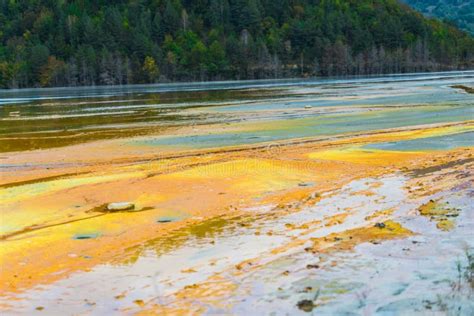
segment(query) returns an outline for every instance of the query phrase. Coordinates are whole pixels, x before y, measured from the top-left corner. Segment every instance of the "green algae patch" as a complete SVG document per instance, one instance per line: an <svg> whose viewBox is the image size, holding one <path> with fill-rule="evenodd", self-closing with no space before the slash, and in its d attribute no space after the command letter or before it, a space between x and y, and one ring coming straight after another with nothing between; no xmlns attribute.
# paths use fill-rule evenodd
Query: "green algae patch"
<svg viewBox="0 0 474 316"><path fill-rule="evenodd" d="M444 203L432 200L420 206L418 210L421 215L428 217L433 221L437 222L436 226L439 230L448 231L454 228L455 226L453 219L459 215L460 210L456 208L450 207L448 203Z"/></svg>

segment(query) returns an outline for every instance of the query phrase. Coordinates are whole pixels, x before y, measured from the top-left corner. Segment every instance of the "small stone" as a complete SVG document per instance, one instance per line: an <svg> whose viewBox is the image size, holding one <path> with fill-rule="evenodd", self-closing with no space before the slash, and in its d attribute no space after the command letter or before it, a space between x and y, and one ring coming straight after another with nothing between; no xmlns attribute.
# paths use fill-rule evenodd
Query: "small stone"
<svg viewBox="0 0 474 316"><path fill-rule="evenodd" d="M313 192L310 196L311 199L319 198L320 196L321 195L317 192Z"/></svg>
<svg viewBox="0 0 474 316"><path fill-rule="evenodd" d="M297 303L297 307L301 310L305 312L310 312L315 308L315 304L310 300L305 300L307 299L303 300L302 300Z"/></svg>
<svg viewBox="0 0 474 316"><path fill-rule="evenodd" d="M114 297L116 300L120 300L124 298L125 298L125 294L120 294Z"/></svg>
<svg viewBox="0 0 474 316"><path fill-rule="evenodd" d="M94 306L97 304L95 302L91 301L90 301L87 299L84 300L88 306Z"/></svg>
<svg viewBox="0 0 474 316"><path fill-rule="evenodd" d="M158 218L157 222L160 223L167 223L174 222L178 220L179 219L175 217L163 216L159 218Z"/></svg>
<svg viewBox="0 0 474 316"><path fill-rule="evenodd" d="M319 265L315 264L309 264L305 267L308 269L319 269L320 267Z"/></svg>
<svg viewBox="0 0 474 316"><path fill-rule="evenodd" d="M314 182L302 182L297 184L299 185L297 186L303 187L307 187L314 186Z"/></svg>
<svg viewBox="0 0 474 316"><path fill-rule="evenodd" d="M89 234L77 234L73 236L73 239L78 240L82 240L93 239L99 237L99 234L97 233L93 233Z"/></svg>
<svg viewBox="0 0 474 316"><path fill-rule="evenodd" d="M141 307L143 307L145 304L143 300L139 299L135 300L134 299L134 303Z"/></svg>
<svg viewBox="0 0 474 316"><path fill-rule="evenodd" d="M135 209L135 205L133 203L129 202L115 202L113 203L109 203L107 206L107 210L110 211L122 211L133 210Z"/></svg>
<svg viewBox="0 0 474 316"><path fill-rule="evenodd" d="M383 223L377 223L373 226L381 229L382 229L386 227L387 226Z"/></svg>

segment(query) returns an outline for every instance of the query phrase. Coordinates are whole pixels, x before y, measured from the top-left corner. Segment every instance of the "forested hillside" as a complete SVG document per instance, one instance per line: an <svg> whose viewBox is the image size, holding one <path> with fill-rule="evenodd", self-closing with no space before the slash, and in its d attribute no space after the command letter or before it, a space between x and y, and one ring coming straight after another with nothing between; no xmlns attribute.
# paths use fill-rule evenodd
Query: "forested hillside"
<svg viewBox="0 0 474 316"><path fill-rule="evenodd" d="M473 34L474 34L474 0L403 0L417 10L431 17L437 17L455 25Z"/></svg>
<svg viewBox="0 0 474 316"><path fill-rule="evenodd" d="M99 85L177 81L235 79L273 78L303 76L357 75L455 69L473 68L474 38L447 24L427 19L397 0L111 0L0 0L0 87L7 87Z"/></svg>

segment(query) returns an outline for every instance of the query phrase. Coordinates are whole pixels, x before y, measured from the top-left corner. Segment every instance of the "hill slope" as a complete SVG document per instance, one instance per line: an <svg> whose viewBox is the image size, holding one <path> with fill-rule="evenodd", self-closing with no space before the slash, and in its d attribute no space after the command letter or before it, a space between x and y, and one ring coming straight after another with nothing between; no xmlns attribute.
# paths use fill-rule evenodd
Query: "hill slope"
<svg viewBox="0 0 474 316"><path fill-rule="evenodd" d="M437 17L441 19L446 20L469 32L474 35L474 0L403 0L408 4L417 10L430 17Z"/></svg>
<svg viewBox="0 0 474 316"><path fill-rule="evenodd" d="M272 78L294 76L307 76L354 75L467 68L473 66L474 42L473 38L451 26L434 20L430 20L395 0L146 0L89 1L85 0L34 0L14 1L0 0L0 87L15 87L143 83L161 81Z"/></svg>

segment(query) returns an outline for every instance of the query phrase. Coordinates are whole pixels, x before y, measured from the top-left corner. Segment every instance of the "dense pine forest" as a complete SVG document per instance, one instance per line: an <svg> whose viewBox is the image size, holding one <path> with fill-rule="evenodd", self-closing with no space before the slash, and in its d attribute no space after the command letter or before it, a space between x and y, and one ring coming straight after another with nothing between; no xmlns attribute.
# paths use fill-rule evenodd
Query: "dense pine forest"
<svg viewBox="0 0 474 316"><path fill-rule="evenodd" d="M462 29L467 31L474 35L474 0L402 0L406 3L427 16L432 17L437 17L455 25Z"/></svg>
<svg viewBox="0 0 474 316"><path fill-rule="evenodd" d="M10 88L145 83L179 81L270 78L375 74L474 68L474 38L446 23L426 18L406 5L396 0L112 0L0 0L0 88Z"/></svg>

